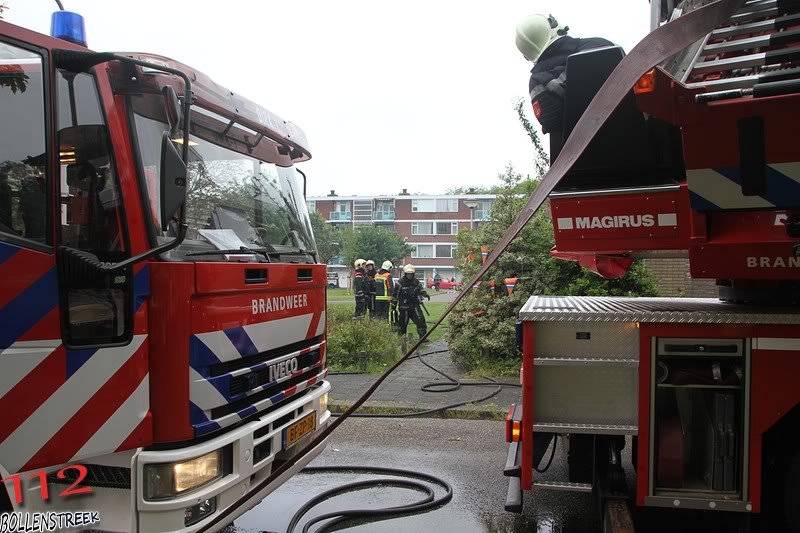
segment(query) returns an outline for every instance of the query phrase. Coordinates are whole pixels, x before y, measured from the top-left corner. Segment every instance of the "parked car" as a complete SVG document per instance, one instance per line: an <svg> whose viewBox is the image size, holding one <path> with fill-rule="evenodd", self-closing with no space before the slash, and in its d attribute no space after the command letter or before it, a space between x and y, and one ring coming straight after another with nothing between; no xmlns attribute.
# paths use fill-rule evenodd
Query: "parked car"
<svg viewBox="0 0 800 533"><path fill-rule="evenodd" d="M463 286L461 281L453 281L442 279L439 285L441 290L445 290L452 289ZM426 287L429 289L433 288L434 282L432 278L426 278Z"/></svg>

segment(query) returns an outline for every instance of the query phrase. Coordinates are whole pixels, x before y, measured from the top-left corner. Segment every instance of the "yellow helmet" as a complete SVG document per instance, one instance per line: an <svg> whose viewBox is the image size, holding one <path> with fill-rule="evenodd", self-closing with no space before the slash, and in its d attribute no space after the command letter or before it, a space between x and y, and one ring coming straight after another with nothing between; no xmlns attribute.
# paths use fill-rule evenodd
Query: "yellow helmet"
<svg viewBox="0 0 800 533"><path fill-rule="evenodd" d="M403 272L406 273L414 273L416 272L416 268L412 265L410 264L406 264L403 268Z"/></svg>
<svg viewBox="0 0 800 533"><path fill-rule="evenodd" d="M547 47L554 41L567 34L568 27L561 26L555 18L551 15L547 16L540 14L536 14L525 17L516 27L516 46L528 61L536 62Z"/></svg>
<svg viewBox="0 0 800 533"><path fill-rule="evenodd" d="M354 268L358 269L363 267L365 263L365 260L361 259L356 259L354 263Z"/></svg>

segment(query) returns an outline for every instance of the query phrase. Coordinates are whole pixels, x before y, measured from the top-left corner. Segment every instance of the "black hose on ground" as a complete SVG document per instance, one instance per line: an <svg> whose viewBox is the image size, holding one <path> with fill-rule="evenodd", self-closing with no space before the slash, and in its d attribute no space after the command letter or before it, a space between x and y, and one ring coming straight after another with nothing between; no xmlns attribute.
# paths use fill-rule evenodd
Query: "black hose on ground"
<svg viewBox="0 0 800 533"><path fill-rule="evenodd" d="M440 382L436 381L427 383L421 386L421 391L436 393L443 393L452 392L466 386L493 386L497 388L485 396L432 409L408 413L364 413L354 412L350 416L369 418L398 418L417 417L446 411L455 408L480 403L494 397L501 392L504 386L521 387L521 384L499 382L489 377L484 377L487 381L463 381L455 378L436 368L424 360L425 356L446 352L449 350L438 350L427 353L411 355L408 360L416 358L425 366L444 377L449 382ZM332 413L332 417L340 415Z"/></svg>
<svg viewBox="0 0 800 533"><path fill-rule="evenodd" d="M434 475L402 469L377 467L353 466L304 467L302 473L364 473L397 476L393 478L386 478L358 481L340 485L317 495L304 504L292 517L287 528L287 533L294 533L302 517L319 504L338 495L349 492L389 486L419 491L426 495L423 499L409 504L391 507L367 509L348 509L323 514L308 521L303 527L302 532L307 533L313 525L328 520L314 533L322 533L347 521L357 520L361 523L378 521L435 509L449 502L453 495L452 486L446 481ZM437 485L445 489L445 493L437 498L430 485ZM416 480L425 480L428 484Z"/></svg>

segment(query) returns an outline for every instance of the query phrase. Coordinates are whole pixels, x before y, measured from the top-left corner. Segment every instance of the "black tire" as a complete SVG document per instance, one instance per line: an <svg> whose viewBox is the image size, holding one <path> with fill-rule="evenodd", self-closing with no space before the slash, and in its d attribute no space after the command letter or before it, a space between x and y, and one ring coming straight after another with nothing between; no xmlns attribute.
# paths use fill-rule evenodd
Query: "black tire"
<svg viewBox="0 0 800 533"><path fill-rule="evenodd" d="M568 466L568 477L570 482L583 483L593 483L593 477L594 439L594 435L574 434L570 434L567 460Z"/></svg>
<svg viewBox="0 0 800 533"><path fill-rule="evenodd" d="M796 452L789 463L786 473L783 486L783 495L782 500L784 515L788 533L800 533L800 505L797 504L800 502L800 452Z"/></svg>

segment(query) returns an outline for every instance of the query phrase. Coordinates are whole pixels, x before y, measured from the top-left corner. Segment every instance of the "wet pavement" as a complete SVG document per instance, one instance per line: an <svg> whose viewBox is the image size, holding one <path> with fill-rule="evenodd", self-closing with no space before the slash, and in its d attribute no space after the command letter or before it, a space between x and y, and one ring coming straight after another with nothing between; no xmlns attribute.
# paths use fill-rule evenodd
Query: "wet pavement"
<svg viewBox="0 0 800 533"><path fill-rule="evenodd" d="M434 511L380 522L353 525L349 530L388 532L400 531L473 532L512 532L573 533L599 530L592 499L589 494L552 492L536 490L526 498L523 515L506 513L503 508L508 483L502 474L506 452L502 422L437 419L350 419L334 433L325 452L314 461L312 465L362 465L401 468L421 471L441 477L453 485L454 495L451 502ZM295 477L252 510L238 519L228 533L253 533L265 531L284 531L293 513L312 496L339 484L369 478L360 474L302 474ZM394 505L412 502L421 497L419 493L395 488L385 488L341 495L312 511L308 517L338 509ZM559 448L551 467L540 479L566 479L566 464Z"/></svg>

